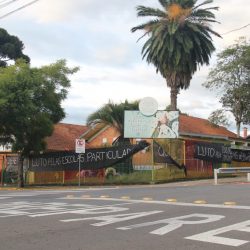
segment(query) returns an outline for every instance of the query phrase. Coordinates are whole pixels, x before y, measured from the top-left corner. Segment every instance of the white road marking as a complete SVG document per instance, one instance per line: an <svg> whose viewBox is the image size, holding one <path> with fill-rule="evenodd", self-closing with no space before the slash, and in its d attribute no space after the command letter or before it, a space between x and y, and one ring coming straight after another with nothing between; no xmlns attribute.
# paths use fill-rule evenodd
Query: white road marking
<svg viewBox="0 0 250 250"><path fill-rule="evenodd" d="M60 211L60 208L56 207L51 209L57 211L57 212L42 213L38 213L33 215L29 215L29 217L38 217L54 215L65 214L82 214L80 215L86 214L84 215L88 214L89 215L106 213L119 212L124 211L129 209L127 208L121 208L116 206L132 204L133 203L120 203L118 204L109 205L99 206L95 205L77 204L67 204L68 206L73 207L79 207L79 209L72 209L74 210L69 209ZM48 209L48 207L45 207L45 209Z"/></svg>
<svg viewBox="0 0 250 250"><path fill-rule="evenodd" d="M118 187L106 187L104 188L93 188L79 189L67 190L69 189L61 190L33 190L27 191L11 192L7 192L4 194L0 194L0 200L1 198L2 197L27 197L25 196L29 197L48 194L52 194L71 193L82 193L96 191L116 190L120 188Z"/></svg>
<svg viewBox="0 0 250 250"><path fill-rule="evenodd" d="M53 202L49 203L35 202L30 202L22 201L5 203L1 204L0 213L0 218L19 216L37 217L55 215L67 214L88 215L92 215L92 217L84 217L71 219L59 220L62 222L72 222L93 220L97 222L90 225L99 226L99 227L135 219L161 213L165 212L156 210L130 213L120 213L129 210L125 205L138 204L138 203L153 204L175 205L199 207L212 207L228 209L248 209L247 206L242 206L226 207L222 205L210 204L176 203L161 201L153 201L129 200L129 202L125 202L121 199L110 199L90 198L87 200L102 200L121 201L120 203L104 206L84 204L73 204L62 202ZM148 233L158 235L164 235L175 230L180 228L185 225L194 225L210 223L225 218L224 215L205 214L195 213L192 214L142 223L138 224L130 225L123 227L118 227L119 230L127 230L154 226L158 226L160 227ZM250 233L250 220L249 220L232 225L219 228L187 237L185 239L237 247L250 242L249 240L233 239L219 236L220 234L224 234L231 231L237 231Z"/></svg>
<svg viewBox="0 0 250 250"><path fill-rule="evenodd" d="M155 204L165 205L178 206L197 207L216 208L229 209L246 210L250 210L250 206L242 206L238 205L232 206L226 206L222 204L198 204L192 203L178 202L172 203L174 202L160 201L155 200L151 201L148 201L131 199L129 201L132 203L136 203ZM76 197L74 198L70 198L70 200L78 200L76 199L85 200L89 200L114 201L123 201L123 199L115 198L104 198L106 199L100 198L88 198ZM68 199L66 198L57 198L60 199Z"/></svg>
<svg viewBox="0 0 250 250"><path fill-rule="evenodd" d="M23 215L31 217L40 217L54 215L68 214L89 215L105 214L125 211L129 208L119 207L124 205L133 204L133 203L124 202L116 204L101 206L92 205L84 204L76 204L60 203L56 202L52 203L30 202L21 201L19 202L13 202L1 204L0 213L0 218L3 218L15 216L23 216Z"/></svg>
<svg viewBox="0 0 250 250"><path fill-rule="evenodd" d="M230 246L234 246L236 247L240 246L249 242L250 241L235 239L231 239L226 237L216 236L219 234L225 233L231 231L238 231L249 232L250 234L250 220L246 221L228 226L213 230L198 234L192 236L186 237L186 239L198 241L213 243Z"/></svg>
<svg viewBox="0 0 250 250"><path fill-rule="evenodd" d="M2 197L7 197L12 198L15 197L13 198L20 197L33 196L35 195L23 193L22 194L18 193L10 193L12 194L0 195L0 199Z"/></svg>
<svg viewBox="0 0 250 250"><path fill-rule="evenodd" d="M37 217L53 215L68 214L78 214L85 215L109 213L122 212L128 210L128 208L124 208L118 207L109 206L109 207L90 208L84 209L70 210L66 210L61 212L57 212L47 213L41 214L29 215L29 217Z"/></svg>
<svg viewBox="0 0 250 250"><path fill-rule="evenodd" d="M204 214L194 213L196 214L193 214L182 216L171 218L155 221L132 225L124 227L116 228L122 230L127 230L132 229L145 227L155 225L159 225L166 224L166 225L158 229L151 232L149 233L159 235L164 235L183 226L184 225L188 225L203 224L212 222L220 220L224 218L225 216L220 215ZM187 220L185 219L190 219L188 218L196 218L196 220ZM201 220L197 220L197 218L205 218Z"/></svg>
<svg viewBox="0 0 250 250"><path fill-rule="evenodd" d="M151 212L146 212L132 213L124 214L112 215L95 217L83 218L72 219L60 220L62 222L74 222L79 221L94 220L101 221L103 222L92 224L90 225L97 226L103 226L119 222L130 220L155 214L163 212L164 211L149 211Z"/></svg>

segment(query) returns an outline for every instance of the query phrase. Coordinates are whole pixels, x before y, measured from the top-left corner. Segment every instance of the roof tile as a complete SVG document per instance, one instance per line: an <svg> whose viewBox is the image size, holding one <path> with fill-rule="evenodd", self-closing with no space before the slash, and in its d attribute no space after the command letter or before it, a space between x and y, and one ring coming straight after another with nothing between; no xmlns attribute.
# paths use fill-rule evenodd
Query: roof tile
<svg viewBox="0 0 250 250"><path fill-rule="evenodd" d="M88 126L77 125L71 124L59 123L54 126L54 130L51 136L46 138L47 147L47 151L52 151L71 150L75 150L75 139L79 138L81 134L88 130ZM88 148L88 146L86 143L86 148Z"/></svg>
<svg viewBox="0 0 250 250"><path fill-rule="evenodd" d="M56 151L71 150L75 150L75 139L78 138L84 134L87 135L90 133L93 137L92 133L93 127L92 129L86 126L61 123L59 123L54 126L53 134L50 137L46 138L47 146L47 151ZM213 136L222 136L232 138L237 138L236 134L228 130L224 127L215 125L209 122L208 120L204 119L181 114L180 116L179 125L180 134L183 133L187 133L200 135ZM112 130L106 131L105 137L108 137L109 133L112 138L113 134ZM90 148L90 144L86 143L86 148ZM98 134L99 130L93 130ZM103 136L101 132L100 136Z"/></svg>
<svg viewBox="0 0 250 250"><path fill-rule="evenodd" d="M179 123L179 127L180 133L184 133L199 134L210 136L223 136L233 138L237 138L236 134L226 129L225 127L216 125L209 122L208 120L200 118L190 116L181 114L180 117Z"/></svg>

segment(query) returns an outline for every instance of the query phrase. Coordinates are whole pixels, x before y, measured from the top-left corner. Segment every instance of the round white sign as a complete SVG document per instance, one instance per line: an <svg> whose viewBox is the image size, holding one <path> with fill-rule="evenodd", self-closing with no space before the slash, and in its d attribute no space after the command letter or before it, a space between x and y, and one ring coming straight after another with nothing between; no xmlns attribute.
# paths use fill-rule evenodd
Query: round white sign
<svg viewBox="0 0 250 250"><path fill-rule="evenodd" d="M151 116L155 114L157 112L158 108L158 104L156 100L154 98L150 97L146 97L142 99L139 103L139 109L142 114L146 116Z"/></svg>

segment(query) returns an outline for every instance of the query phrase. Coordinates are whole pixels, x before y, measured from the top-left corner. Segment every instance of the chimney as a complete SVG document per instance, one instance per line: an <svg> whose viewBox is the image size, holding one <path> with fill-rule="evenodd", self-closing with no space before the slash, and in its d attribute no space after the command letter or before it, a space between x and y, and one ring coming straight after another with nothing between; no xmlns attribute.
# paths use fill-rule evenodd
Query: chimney
<svg viewBox="0 0 250 250"><path fill-rule="evenodd" d="M247 127L244 127L243 130L243 138L246 139L248 135L248 131Z"/></svg>

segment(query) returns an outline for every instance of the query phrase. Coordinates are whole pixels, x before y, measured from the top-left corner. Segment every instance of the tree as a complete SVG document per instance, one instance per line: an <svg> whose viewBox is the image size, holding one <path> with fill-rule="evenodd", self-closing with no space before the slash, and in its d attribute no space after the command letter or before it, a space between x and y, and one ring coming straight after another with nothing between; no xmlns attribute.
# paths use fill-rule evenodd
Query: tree
<svg viewBox="0 0 250 250"><path fill-rule="evenodd" d="M222 104L223 108L232 113L235 119L237 131L237 135L240 136L240 130L241 124L249 124L250 122L250 55L250 43L246 39L242 37L237 40L235 44L230 46L217 55L217 62L215 66L210 70L207 81L203 85L207 88L211 90L216 90L221 94L220 101Z"/></svg>
<svg viewBox="0 0 250 250"><path fill-rule="evenodd" d="M6 67L8 61L12 60L16 61L18 59L23 58L26 62L30 62L30 58L22 52L24 48L24 45L22 41L20 41L18 37L11 35L9 35L7 31L1 28L0 29L0 67Z"/></svg>
<svg viewBox="0 0 250 250"><path fill-rule="evenodd" d="M212 3L214 0L208 0L196 6L197 0L159 0L162 9L140 6L137 7L137 13L138 17L154 17L154 19L133 28L132 32L139 30L143 30L144 34L141 38L149 34L149 36L142 49L142 56L148 63L152 63L156 68L156 71L160 73L166 79L167 85L171 90L171 110L177 110L177 96L180 89L188 89L193 74L197 71L198 67L204 64L208 65L211 54L215 49L212 41L211 34L221 36L210 28L210 24L216 21L215 16L211 11L219 9L216 7L200 8L205 5Z"/></svg>
<svg viewBox="0 0 250 250"><path fill-rule="evenodd" d="M113 145L119 146L117 145L131 144L130 139L126 138L124 138L124 111L127 110L138 110L139 104L138 100L130 103L129 103L126 99L124 103L122 103L116 104L110 101L106 104L101 107L100 109L88 116L87 120L87 124L91 126L98 124L102 124L109 125L116 129L116 130L120 135L113 143ZM133 170L132 160L133 159L129 158L122 163L116 165L115 168L118 172L123 173L131 173Z"/></svg>
<svg viewBox="0 0 250 250"><path fill-rule="evenodd" d="M218 109L214 111L210 114L208 118L209 122L210 122L215 125L220 126L224 126L226 127L230 125L229 120L228 122L228 118L225 113L225 110L221 109Z"/></svg>
<svg viewBox="0 0 250 250"><path fill-rule="evenodd" d="M124 103L116 104L110 101L106 104L101 107L100 109L88 116L87 121L88 125L103 124L109 125L115 128L120 135L117 140L119 144L119 142L124 143L125 139L124 138L124 111L127 110L138 110L139 103L140 102L136 101L130 103L126 100Z"/></svg>
<svg viewBox="0 0 250 250"><path fill-rule="evenodd" d="M44 138L52 134L54 124L57 123L65 117L65 112L61 105L62 101L66 98L68 89L71 85L68 76L76 72L78 68L67 68L65 60L60 60L53 64L39 68L31 68L30 65L22 60L18 60L15 65L9 66L5 68L0 68L0 143L11 143L13 152L18 152L20 155L20 162L18 183L19 187L23 187L23 160L31 153L38 153L46 148L46 146Z"/></svg>

